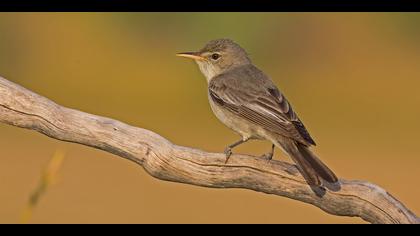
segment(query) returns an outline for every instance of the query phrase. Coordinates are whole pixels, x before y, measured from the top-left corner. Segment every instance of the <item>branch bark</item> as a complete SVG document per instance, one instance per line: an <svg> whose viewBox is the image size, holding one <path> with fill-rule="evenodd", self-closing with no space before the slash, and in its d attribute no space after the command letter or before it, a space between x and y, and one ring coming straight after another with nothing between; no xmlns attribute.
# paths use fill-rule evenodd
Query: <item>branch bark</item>
<svg viewBox="0 0 420 236"><path fill-rule="evenodd" d="M140 165L151 175L159 179L176 182L215 188L242 188L286 197L314 205L328 213L340 216L356 216L372 223L420 223L420 219L400 202L382 188L368 182L340 179L339 188L311 189L299 173L295 166L284 162L273 160L269 162L253 156L234 154L228 164L224 164L225 155L221 153L211 153L191 148L175 145L166 139L151 131L131 126L119 121L86 113L61 106L46 98L36 94L20 86L0 77L0 122L27 129L34 130L56 139L91 146L130 160Z"/></svg>

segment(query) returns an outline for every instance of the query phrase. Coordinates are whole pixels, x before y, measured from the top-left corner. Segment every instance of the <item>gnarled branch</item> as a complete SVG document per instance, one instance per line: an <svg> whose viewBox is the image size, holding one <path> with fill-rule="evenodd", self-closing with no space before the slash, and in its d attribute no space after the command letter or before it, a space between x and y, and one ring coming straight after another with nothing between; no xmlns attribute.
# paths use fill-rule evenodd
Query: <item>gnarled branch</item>
<svg viewBox="0 0 420 236"><path fill-rule="evenodd" d="M212 153L173 144L166 139L151 131L131 126L115 120L86 113L63 107L51 101L5 79L0 77L0 121L15 126L35 130L55 139L82 144L103 150L133 161L142 166L151 175L159 179L201 186L219 188L242 188L287 197L314 205L331 214L343 216L358 216L371 223L420 223L419 218L396 199L383 189L368 182L361 181L339 180L340 188L335 190L325 189L317 192L310 188L303 179L294 165L274 160L268 162L259 158L251 156L234 154L228 164L224 164L225 155L220 153Z"/></svg>

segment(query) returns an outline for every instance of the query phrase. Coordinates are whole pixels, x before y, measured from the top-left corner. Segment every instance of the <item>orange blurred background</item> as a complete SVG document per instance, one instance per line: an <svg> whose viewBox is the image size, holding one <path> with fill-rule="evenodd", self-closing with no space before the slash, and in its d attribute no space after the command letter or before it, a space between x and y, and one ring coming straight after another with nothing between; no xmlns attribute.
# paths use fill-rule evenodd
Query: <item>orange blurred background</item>
<svg viewBox="0 0 420 236"><path fill-rule="evenodd" d="M116 119L157 132L176 144L220 152L239 137L215 118L208 105L205 80L193 62L175 57L176 52L200 49L208 40L224 37L234 39L248 51L255 64L267 73L286 95L318 144L314 151L342 178L368 180L383 187L416 213L420 213L420 190L417 186L420 175L420 162L418 146L420 127L420 27L420 14L416 13L0 13L0 75L65 106ZM35 132L0 124L0 223L18 223L20 215L40 178L40 173L56 150L63 150L65 155L58 181L39 202L29 222L34 223L362 223L356 218L331 216L313 206L285 198L239 189L211 189L156 180L135 164L101 151L79 145L57 141ZM259 155L269 150L270 144L255 140L238 148L236 152ZM277 149L275 158L290 161Z"/></svg>

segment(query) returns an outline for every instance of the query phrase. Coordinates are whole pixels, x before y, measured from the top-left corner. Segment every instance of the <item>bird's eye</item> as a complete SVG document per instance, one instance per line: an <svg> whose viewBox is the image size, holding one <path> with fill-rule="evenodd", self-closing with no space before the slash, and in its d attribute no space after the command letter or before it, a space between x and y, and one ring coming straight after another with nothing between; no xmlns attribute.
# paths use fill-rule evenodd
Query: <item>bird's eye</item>
<svg viewBox="0 0 420 236"><path fill-rule="evenodd" d="M213 53L211 56L212 59L214 60L218 60L220 58L220 54L217 53Z"/></svg>

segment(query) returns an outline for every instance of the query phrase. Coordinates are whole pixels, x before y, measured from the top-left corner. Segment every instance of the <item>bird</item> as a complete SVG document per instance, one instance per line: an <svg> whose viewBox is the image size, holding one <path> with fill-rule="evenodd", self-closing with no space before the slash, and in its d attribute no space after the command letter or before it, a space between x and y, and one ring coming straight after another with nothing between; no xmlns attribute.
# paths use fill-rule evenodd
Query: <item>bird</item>
<svg viewBox="0 0 420 236"><path fill-rule="evenodd" d="M315 142L287 99L270 78L253 64L247 52L238 44L231 39L223 38L209 41L200 51L178 53L177 56L193 59L206 79L208 87L208 98L212 111L221 122L241 136L240 140L226 147L224 151L226 156L225 165L232 154L232 149L250 140L266 140L272 143L270 152L263 155L268 161L272 159L275 147L279 148L294 161L299 171L310 186L323 186L322 180L332 183L336 183L338 179L331 169L325 164L310 150L310 146L316 146Z"/></svg>

